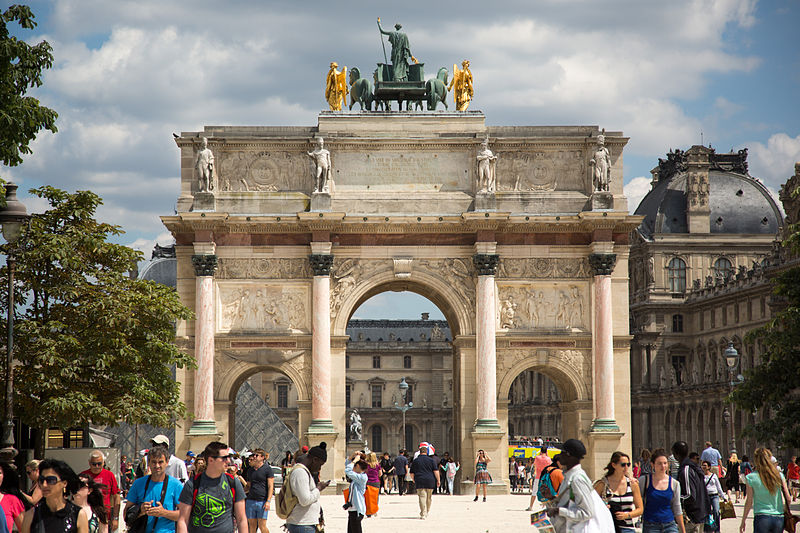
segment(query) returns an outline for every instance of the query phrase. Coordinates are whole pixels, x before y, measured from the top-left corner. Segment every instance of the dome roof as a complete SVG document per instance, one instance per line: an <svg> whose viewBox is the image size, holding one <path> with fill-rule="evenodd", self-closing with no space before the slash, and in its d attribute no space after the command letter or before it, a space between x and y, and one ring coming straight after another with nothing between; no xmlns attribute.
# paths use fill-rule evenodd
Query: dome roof
<svg viewBox="0 0 800 533"><path fill-rule="evenodd" d="M154 281L172 288L177 288L177 259L173 257L169 258L160 257L152 260L143 267L138 278Z"/></svg>
<svg viewBox="0 0 800 533"><path fill-rule="evenodd" d="M728 172L720 170L709 170L709 181L710 233L715 234L776 234L781 224L782 216L779 208L767 189L759 182L748 175L735 172ZM660 179L655 186L644 198L634 213L645 217L638 229L640 234L647 239L658 233L688 233L686 189L687 173L682 170L665 179Z"/></svg>

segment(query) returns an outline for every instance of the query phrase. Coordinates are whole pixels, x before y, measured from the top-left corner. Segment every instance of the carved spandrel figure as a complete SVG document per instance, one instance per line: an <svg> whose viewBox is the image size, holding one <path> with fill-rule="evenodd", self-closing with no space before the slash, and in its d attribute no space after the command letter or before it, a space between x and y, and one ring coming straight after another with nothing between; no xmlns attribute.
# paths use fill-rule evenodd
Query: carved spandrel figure
<svg viewBox="0 0 800 533"><path fill-rule="evenodd" d="M569 325L573 327L583 327L583 302L579 288L575 286L571 286L567 305L568 311Z"/></svg>
<svg viewBox="0 0 800 533"><path fill-rule="evenodd" d="M331 62L329 71L326 77L326 82L325 97L331 111L341 111L342 107L342 102L346 100L348 93L348 86L346 80L346 67L343 68L341 72L337 70L338 64L335 62Z"/></svg>
<svg viewBox="0 0 800 533"><path fill-rule="evenodd" d="M600 191L605 192L609 191L610 184L611 162L610 151L605 145L605 136L601 133L597 138L597 145L593 156L590 162L592 169L592 176L595 191Z"/></svg>
<svg viewBox="0 0 800 533"><path fill-rule="evenodd" d="M460 69L454 63L453 78L447 90L453 91L456 110L461 111L466 111L474 94L473 83L473 78L469 67L470 63L467 59L462 62L462 69Z"/></svg>
<svg viewBox="0 0 800 533"><path fill-rule="evenodd" d="M317 148L312 152L307 152L308 156L314 161L315 167L315 185L314 192L330 192L330 178L332 166L331 163L330 152L324 148L324 141L322 137L317 137Z"/></svg>
<svg viewBox="0 0 800 533"><path fill-rule="evenodd" d="M198 151L195 162L195 167L198 173L198 192L209 192L214 189L213 175L214 173L214 157L213 153L208 147L208 141L206 137L202 137L202 148Z"/></svg>
<svg viewBox="0 0 800 533"><path fill-rule="evenodd" d="M500 329L510 329L514 328L516 311L517 305L509 295L508 299L504 300L501 305L500 316Z"/></svg>
<svg viewBox="0 0 800 533"><path fill-rule="evenodd" d="M393 71L393 81L407 81L409 68L408 59L417 65L418 61L411 53L407 35L401 31L402 25L398 23L394 26L396 31L384 31L380 24L380 17L377 21L380 33L387 36L392 48L391 54Z"/></svg>
<svg viewBox="0 0 800 533"><path fill-rule="evenodd" d="M492 193L496 192L496 165L498 157L488 148L488 137L481 144L481 150L477 153L478 175L478 186L479 192Z"/></svg>

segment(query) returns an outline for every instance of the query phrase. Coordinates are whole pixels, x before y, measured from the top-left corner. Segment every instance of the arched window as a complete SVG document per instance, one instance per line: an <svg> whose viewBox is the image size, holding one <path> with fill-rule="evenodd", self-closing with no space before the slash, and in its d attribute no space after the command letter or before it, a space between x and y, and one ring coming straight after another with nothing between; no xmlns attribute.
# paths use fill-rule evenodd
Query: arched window
<svg viewBox="0 0 800 533"><path fill-rule="evenodd" d="M686 264L684 260L676 257L671 260L668 266L668 274L671 293L684 293L686 289L686 281L687 277L686 270Z"/></svg>
<svg viewBox="0 0 800 533"><path fill-rule="evenodd" d="M724 257L719 257L715 262L713 267L715 279L720 279L724 280L728 278L733 275L733 266L730 260Z"/></svg>
<svg viewBox="0 0 800 533"><path fill-rule="evenodd" d="M383 438L382 426L376 424L372 426L371 431L371 439L370 446L373 450L377 452L383 449L382 436Z"/></svg>

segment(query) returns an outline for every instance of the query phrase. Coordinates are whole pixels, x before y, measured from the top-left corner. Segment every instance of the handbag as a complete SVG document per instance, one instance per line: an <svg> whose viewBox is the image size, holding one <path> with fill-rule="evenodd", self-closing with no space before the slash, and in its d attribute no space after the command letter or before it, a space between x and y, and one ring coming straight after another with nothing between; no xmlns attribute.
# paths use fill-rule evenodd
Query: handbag
<svg viewBox="0 0 800 533"><path fill-rule="evenodd" d="M800 516L794 515L789 511L785 509L784 514L784 524L783 531L790 533L796 533L796 528L799 521L800 523Z"/></svg>
<svg viewBox="0 0 800 533"><path fill-rule="evenodd" d="M147 533L147 525L149 517L148 515L139 516L140 508L141 504L134 504L125 511L125 520L128 533ZM166 475L162 485L162 489L159 503L163 506L170 476ZM146 495L151 477L148 476L143 494ZM159 517L155 517L151 533L155 531L156 524Z"/></svg>
<svg viewBox="0 0 800 533"><path fill-rule="evenodd" d="M721 519L736 518L736 514L734 506L732 502L728 501L724 501L720 503L720 511Z"/></svg>

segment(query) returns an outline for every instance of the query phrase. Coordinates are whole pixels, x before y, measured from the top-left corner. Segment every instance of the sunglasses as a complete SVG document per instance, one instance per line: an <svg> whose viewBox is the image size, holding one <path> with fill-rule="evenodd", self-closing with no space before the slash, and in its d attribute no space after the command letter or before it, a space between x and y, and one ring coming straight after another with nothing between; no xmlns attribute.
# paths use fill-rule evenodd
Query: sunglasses
<svg viewBox="0 0 800 533"><path fill-rule="evenodd" d="M102 466L103 464L103 462L89 462L90 466Z"/></svg>
<svg viewBox="0 0 800 533"><path fill-rule="evenodd" d="M40 480L43 484L52 485L59 483L61 480L56 476L47 476L40 479Z"/></svg>
<svg viewBox="0 0 800 533"><path fill-rule="evenodd" d="M620 465L618 466L623 467L627 467L631 466L631 463L629 462L623 462L618 464Z"/></svg>
<svg viewBox="0 0 800 533"><path fill-rule="evenodd" d="M211 458L219 459L224 461L228 461L230 459L230 455L219 455L215 456L211 456Z"/></svg>

